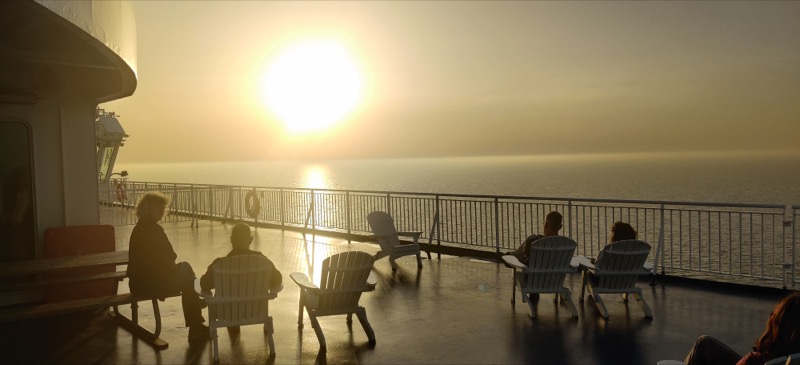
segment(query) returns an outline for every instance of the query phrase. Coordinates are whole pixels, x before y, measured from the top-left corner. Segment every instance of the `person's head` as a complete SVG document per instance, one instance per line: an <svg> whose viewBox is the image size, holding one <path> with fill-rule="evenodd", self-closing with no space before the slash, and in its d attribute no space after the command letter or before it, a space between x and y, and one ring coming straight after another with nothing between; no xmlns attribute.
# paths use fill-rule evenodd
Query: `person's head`
<svg viewBox="0 0 800 365"><path fill-rule="evenodd" d="M544 226L544 232L545 236L553 236L558 235L559 230L562 228L562 224L563 218L561 214L555 211L552 211L546 215Z"/></svg>
<svg viewBox="0 0 800 365"><path fill-rule="evenodd" d="M242 250L247 249L252 241L252 238L250 228L247 224L243 223L238 223L233 227L230 239L232 245L234 249L238 250Z"/></svg>
<svg viewBox="0 0 800 365"><path fill-rule="evenodd" d="M166 211L167 206L169 205L170 199L166 196L158 192L150 192L141 197L137 203L136 212L136 216L140 219L145 219L158 221L162 219Z"/></svg>
<svg viewBox="0 0 800 365"><path fill-rule="evenodd" d="M778 302L770 316L763 334L756 342L756 351L762 352L774 357L778 357L800 352L800 308L800 292L794 292Z"/></svg>
<svg viewBox="0 0 800 365"><path fill-rule="evenodd" d="M615 242L625 240L632 240L637 238L637 233L635 229L629 224L621 221L616 221L613 225L611 229L611 242Z"/></svg>

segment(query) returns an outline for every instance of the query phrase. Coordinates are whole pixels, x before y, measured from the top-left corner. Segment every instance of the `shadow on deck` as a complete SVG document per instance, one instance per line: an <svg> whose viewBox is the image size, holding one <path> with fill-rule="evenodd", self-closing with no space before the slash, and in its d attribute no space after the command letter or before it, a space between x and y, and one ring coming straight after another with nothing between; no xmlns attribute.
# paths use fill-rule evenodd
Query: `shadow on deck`
<svg viewBox="0 0 800 365"><path fill-rule="evenodd" d="M552 295L544 295L538 305L538 319L531 320L527 306L518 299L515 309L511 304L511 270L500 264L465 257L445 256L423 261L424 268L418 271L414 257L399 258L400 269L393 275L387 258L376 262L374 271L379 280L375 292L365 293L361 300L376 334L377 345L370 350L366 336L357 323L350 331L343 315L319 319L328 343L327 353L319 353L319 345L306 317L304 330L297 330L299 288L287 277L293 271L307 272L317 281L317 266L328 255L350 249L377 253L377 245L309 235L259 228L251 248L267 254L284 275L284 289L270 305L275 327L276 357L271 357L259 325L243 327L239 337L230 337L226 330L219 331L220 363L297 364L326 363L345 364L653 364L662 359L682 359L698 335L711 333L744 354L761 331L780 292L761 292L680 282L651 286L643 281L639 284L654 312L654 320L645 319L637 303L623 303L620 295L604 295L611 320L601 319L591 299L577 304L580 318L572 319L566 306L554 303ZM87 313L12 324L0 328L4 352L3 363L205 364L212 362L210 343L190 345L186 338L189 329L184 328L180 300L177 296L162 303L163 332L161 337L170 343L169 349L160 352L135 339L104 314ZM180 260L191 263L199 277L214 258L226 254L230 247L228 239L232 225L201 220L199 228L191 228L188 223L163 224ZM131 226L116 227L118 249L127 249ZM580 293L580 275L576 273L566 278L576 301ZM152 325L151 308L140 307L140 321L145 325Z"/></svg>

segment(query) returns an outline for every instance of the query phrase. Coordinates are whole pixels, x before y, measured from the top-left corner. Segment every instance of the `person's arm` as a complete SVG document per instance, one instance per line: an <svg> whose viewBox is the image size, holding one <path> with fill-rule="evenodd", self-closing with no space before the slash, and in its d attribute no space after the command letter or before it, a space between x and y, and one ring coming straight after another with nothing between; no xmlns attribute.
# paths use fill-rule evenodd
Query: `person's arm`
<svg viewBox="0 0 800 365"><path fill-rule="evenodd" d="M738 361L736 365L760 365L772 359L767 359L762 353L758 352L750 352L747 354Z"/></svg>
<svg viewBox="0 0 800 365"><path fill-rule="evenodd" d="M277 270L273 265L273 271L271 277L270 288L272 289L276 289L281 287L282 283L282 275L279 270Z"/></svg>
<svg viewBox="0 0 800 365"><path fill-rule="evenodd" d="M215 259L208 267L205 273L201 277L200 284L202 291L209 291L214 288L213 269L214 264L216 263L218 259Z"/></svg>

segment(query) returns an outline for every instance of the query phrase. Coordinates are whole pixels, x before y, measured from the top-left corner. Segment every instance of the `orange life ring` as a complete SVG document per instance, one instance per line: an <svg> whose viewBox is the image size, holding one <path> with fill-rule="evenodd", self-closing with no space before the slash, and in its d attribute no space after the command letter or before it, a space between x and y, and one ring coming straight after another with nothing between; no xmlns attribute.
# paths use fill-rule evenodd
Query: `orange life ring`
<svg viewBox="0 0 800 365"><path fill-rule="evenodd" d="M115 188L116 197L118 202L123 203L127 200L127 194L125 188L122 184L123 183L118 183Z"/></svg>
<svg viewBox="0 0 800 365"><path fill-rule="evenodd" d="M248 192L245 198L245 208L246 212L250 218L256 219L260 215L261 206L260 199L258 198L256 190L251 190L253 191Z"/></svg>

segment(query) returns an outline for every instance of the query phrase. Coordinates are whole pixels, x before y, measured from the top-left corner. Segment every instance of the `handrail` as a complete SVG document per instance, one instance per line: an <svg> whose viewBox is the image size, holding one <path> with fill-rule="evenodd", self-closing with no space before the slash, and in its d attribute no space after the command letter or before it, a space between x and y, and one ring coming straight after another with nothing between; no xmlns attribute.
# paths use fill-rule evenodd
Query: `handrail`
<svg viewBox="0 0 800 365"><path fill-rule="evenodd" d="M284 229L310 228L316 231L332 231L358 235L368 234L370 230L365 217L369 211L382 210L392 214L399 230L418 230L427 226L432 228L421 237L426 243L497 253L515 248L529 235L539 233L546 213L552 210L560 211L565 217L563 233L579 242L578 254L593 256L609 239L609 228L615 220L628 221L636 227L642 240L656 243L652 254L656 260L653 273L667 274L712 277L720 280L784 286L796 287L798 276L798 224L800 205L710 203L671 201L541 197L330 189L318 189L140 182L126 181L130 202L116 202L110 186L100 186L101 206L111 209L111 224L135 224L130 208L137 195L152 190L160 190L172 195L171 213L164 220L171 222L193 219L235 219L277 225ZM243 214L244 192L256 190L264 202L258 217L251 218Z"/></svg>

